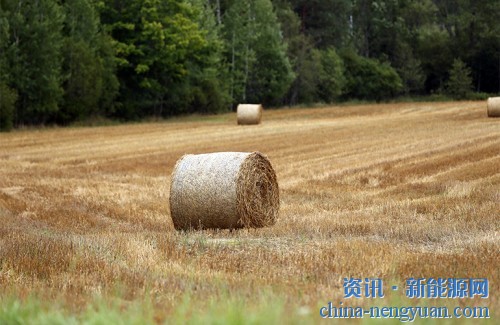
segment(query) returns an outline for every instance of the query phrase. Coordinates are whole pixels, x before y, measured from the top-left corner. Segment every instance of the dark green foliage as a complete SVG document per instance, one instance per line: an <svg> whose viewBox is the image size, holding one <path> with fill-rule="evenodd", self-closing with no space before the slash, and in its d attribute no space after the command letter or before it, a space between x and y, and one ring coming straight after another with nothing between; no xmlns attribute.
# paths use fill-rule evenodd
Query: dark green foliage
<svg viewBox="0 0 500 325"><path fill-rule="evenodd" d="M423 92L425 84L425 75L420 61L416 59L409 46L405 45L404 49L400 50L396 59L397 67L397 71L402 80L403 86L404 91L406 95L413 94L420 94Z"/></svg>
<svg viewBox="0 0 500 325"><path fill-rule="evenodd" d="M451 66L452 58L453 54L451 49L450 38L446 32L434 26L425 29L420 32L419 39L419 55L422 59L422 65L427 77L426 80L426 89L430 91L436 91L442 88L447 77L449 67Z"/></svg>
<svg viewBox="0 0 500 325"><path fill-rule="evenodd" d="M321 70L321 57L320 52L321 51L309 48L308 44L304 42L304 46L298 54L299 64L297 64L296 71L297 77L294 81L291 104L302 103L310 104L318 101L318 88L319 80L317 72Z"/></svg>
<svg viewBox="0 0 500 325"><path fill-rule="evenodd" d="M446 91L452 98L460 100L465 99L469 97L472 90L472 84L471 69L466 66L465 63L460 60L456 59L453 63L452 67L449 73L450 74L449 79L446 85Z"/></svg>
<svg viewBox="0 0 500 325"><path fill-rule="evenodd" d="M199 1L147 0L137 0L125 6L120 2L107 2L102 11L102 21L110 31L115 43L118 66L117 72L120 83L120 93L119 100L121 104L115 114L119 117L134 118L149 115L169 115L192 111L193 105L206 102L199 98L199 89L215 89L221 92L216 98L220 99L215 105L223 104L223 91L216 79L217 75L213 71L219 71L218 61L213 58L219 52L216 37L203 24L207 23L209 9L203 6ZM212 106L200 108L205 111L216 111L219 107L213 107L213 103L206 103Z"/></svg>
<svg viewBox="0 0 500 325"><path fill-rule="evenodd" d="M346 81L345 78L344 63L340 57L333 48L327 48L329 49L323 50L319 53L320 57L320 66L318 72L319 81L318 88L318 97L323 101L328 103L335 102L341 96L345 86Z"/></svg>
<svg viewBox="0 0 500 325"><path fill-rule="evenodd" d="M383 63L377 60L362 57L350 51L345 51L342 55L345 64L346 80L346 95L350 98L354 98L375 100L379 101L393 97L402 91L402 83L400 78L396 71L387 63Z"/></svg>
<svg viewBox="0 0 500 325"><path fill-rule="evenodd" d="M7 19L9 27L7 38L3 46L2 54L6 63L4 67L9 70L6 74L8 82L18 93L17 109L18 123L45 123L51 115L57 112L64 92L61 87L61 48L63 44L62 32L63 22L63 13L60 5L55 0L28 0L20 2L13 0L4 0L1 4L0 19Z"/></svg>
<svg viewBox="0 0 500 325"><path fill-rule="evenodd" d="M64 72L68 74L63 85L65 90L64 103L59 113L60 118L65 121L70 120L77 120L89 116L97 114L98 110L98 105L102 90L102 81L100 77L101 69L100 61L88 44L81 40L77 41L69 38L65 43L64 52Z"/></svg>
<svg viewBox="0 0 500 325"><path fill-rule="evenodd" d="M311 53L314 47L311 37L306 35L301 31L302 27L302 23L296 12L294 12L289 2L285 0L277 0L273 1L275 5L277 17L280 22L284 41L287 45L287 53L295 78L283 100L286 104L294 105L300 102L305 102L310 103L316 101L316 93L317 79L314 72L317 67L316 57L312 57Z"/></svg>
<svg viewBox="0 0 500 325"><path fill-rule="evenodd" d="M213 113L223 112L228 110L230 101L228 89L229 85L223 80L227 80L228 76L227 66L222 62L223 52L223 42L220 35L221 31L220 27L217 23L216 15L213 7L206 0L189 0L193 7L195 17L206 43L206 50L205 57L195 65L190 65L188 81L185 86L187 89L187 97L188 112Z"/></svg>
<svg viewBox="0 0 500 325"><path fill-rule="evenodd" d="M78 120L109 118L122 120L190 113L213 113L226 111L239 102L256 102L274 106L357 99L384 100L399 96L445 94L457 99L476 98L500 92L500 2L496 0L355 0L136 0L114 1L92 0L0 0L0 84L2 88L2 129L12 125L55 123L68 124Z"/></svg>
<svg viewBox="0 0 500 325"><path fill-rule="evenodd" d="M112 116L115 110L117 104L116 104L115 99L118 95L120 83L117 77L116 70L117 63L113 46L114 41L108 34L103 31L100 32L96 42L96 54L100 62L101 94L98 104L99 110L99 114L105 116Z"/></svg>
<svg viewBox="0 0 500 325"><path fill-rule="evenodd" d="M286 47L282 39L279 23L270 0L244 0L235 1L226 13L225 26L225 37L228 45L226 49L226 56L230 66L231 95L234 103L243 102L249 102L269 104L278 104L289 88L294 76L286 51Z"/></svg>
<svg viewBox="0 0 500 325"><path fill-rule="evenodd" d="M13 128L14 111L14 107L17 97L16 92L8 87L7 85L0 81L0 131L9 131Z"/></svg>
<svg viewBox="0 0 500 325"><path fill-rule="evenodd" d="M338 100L342 94L345 86L344 65L342 60L333 48L322 50L313 49L307 54L307 58L302 62L298 71L301 77L296 79L298 90L299 102L310 103L317 101L332 103Z"/></svg>
<svg viewBox="0 0 500 325"><path fill-rule="evenodd" d="M63 32L65 37L63 51L63 77L64 99L57 117L57 121L66 122L82 119L100 114L104 115L111 110L110 103L115 98L118 89L113 60L113 52L109 51L111 41L99 28L100 23L98 15L90 0L67 0L64 5L65 21Z"/></svg>
<svg viewBox="0 0 500 325"><path fill-rule="evenodd" d="M352 4L352 0L294 0L289 2L297 13L301 20L303 29L313 39L315 44L321 49L334 46L332 47L340 48L348 44L350 37L350 16Z"/></svg>

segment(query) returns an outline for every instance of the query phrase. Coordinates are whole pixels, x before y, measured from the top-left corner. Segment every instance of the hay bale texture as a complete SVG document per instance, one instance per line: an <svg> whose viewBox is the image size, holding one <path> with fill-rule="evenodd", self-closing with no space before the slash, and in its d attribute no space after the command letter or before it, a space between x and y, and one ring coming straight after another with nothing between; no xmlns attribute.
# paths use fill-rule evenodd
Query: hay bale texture
<svg viewBox="0 0 500 325"><path fill-rule="evenodd" d="M500 117L500 97L490 97L487 102L487 109L488 117Z"/></svg>
<svg viewBox="0 0 500 325"><path fill-rule="evenodd" d="M263 227L273 225L277 219L279 207L279 192L276 175L268 159L262 154L258 152L248 153L236 152L215 153L183 156L177 163L172 173L170 193L170 211L174 226L178 230L213 228L229 229L247 227Z"/></svg>
<svg viewBox="0 0 500 325"><path fill-rule="evenodd" d="M261 104L239 104L237 108L237 121L238 125L251 125L260 124L261 121L263 108Z"/></svg>

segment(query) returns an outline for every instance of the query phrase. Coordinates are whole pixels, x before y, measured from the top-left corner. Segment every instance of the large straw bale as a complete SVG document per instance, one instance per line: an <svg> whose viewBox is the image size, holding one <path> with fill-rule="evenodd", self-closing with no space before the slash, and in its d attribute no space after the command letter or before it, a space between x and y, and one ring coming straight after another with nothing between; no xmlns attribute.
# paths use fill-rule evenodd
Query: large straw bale
<svg viewBox="0 0 500 325"><path fill-rule="evenodd" d="M260 124L262 116L263 107L259 104L239 104L237 108L237 123L240 125L247 125Z"/></svg>
<svg viewBox="0 0 500 325"><path fill-rule="evenodd" d="M490 97L487 102L487 109L488 117L500 117L500 97Z"/></svg>
<svg viewBox="0 0 500 325"><path fill-rule="evenodd" d="M177 163L172 173L170 193L170 209L174 227L183 230L193 228L197 229L212 228L218 228L227 229L247 227L263 227L273 225L277 219L279 207L279 192L276 175L268 159L262 154L258 152L249 153L239 152L221 152L215 153L183 156Z"/></svg>

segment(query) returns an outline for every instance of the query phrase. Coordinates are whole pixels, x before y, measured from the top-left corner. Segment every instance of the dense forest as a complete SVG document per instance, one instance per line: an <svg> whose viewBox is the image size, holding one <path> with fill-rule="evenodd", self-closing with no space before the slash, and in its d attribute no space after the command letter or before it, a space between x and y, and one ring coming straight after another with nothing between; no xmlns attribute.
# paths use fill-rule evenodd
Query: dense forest
<svg viewBox="0 0 500 325"><path fill-rule="evenodd" d="M0 129L7 130L15 126L54 123L65 125L76 121L100 116L120 120L138 119L148 116L164 117L178 114L229 111L239 102L259 102L271 107L318 102L328 103L356 99L380 101L402 96L444 95L454 99L474 98L480 93L500 93L500 0L177 0L0 0Z"/></svg>

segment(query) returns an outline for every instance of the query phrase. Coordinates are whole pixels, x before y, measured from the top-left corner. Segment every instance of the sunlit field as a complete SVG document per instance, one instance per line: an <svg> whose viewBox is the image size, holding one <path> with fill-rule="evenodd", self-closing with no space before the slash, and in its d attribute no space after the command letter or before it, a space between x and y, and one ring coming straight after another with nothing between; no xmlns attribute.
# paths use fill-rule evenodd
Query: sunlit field
<svg viewBox="0 0 500 325"><path fill-rule="evenodd" d="M367 105L264 111L262 125L237 127L235 114L188 117L159 122L88 128L55 128L17 131L0 135L0 294L2 301L41 301L41 310L50 306L77 315L97 301L127 310L147 305L152 321L161 322L175 316L181 319L199 315L229 301L239 306L234 313L258 312L272 303L279 305L277 318L320 320L318 310L330 302L364 306L386 304L404 297L404 283L408 277L489 278L489 299L412 300L414 305L488 306L497 316L500 305L500 119L487 118L485 102L452 102ZM170 174L177 159L186 153L204 153L217 151L260 151L268 156L278 176L281 204L279 218L275 226L261 229L176 232L168 211ZM401 286L400 292L388 292L385 299L343 299L343 277L374 277Z"/></svg>

